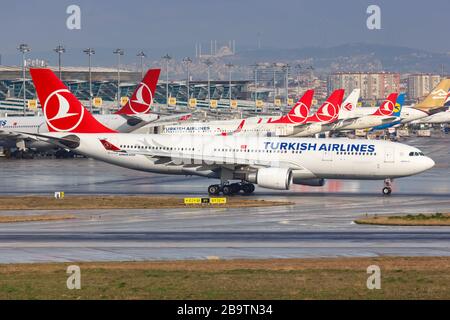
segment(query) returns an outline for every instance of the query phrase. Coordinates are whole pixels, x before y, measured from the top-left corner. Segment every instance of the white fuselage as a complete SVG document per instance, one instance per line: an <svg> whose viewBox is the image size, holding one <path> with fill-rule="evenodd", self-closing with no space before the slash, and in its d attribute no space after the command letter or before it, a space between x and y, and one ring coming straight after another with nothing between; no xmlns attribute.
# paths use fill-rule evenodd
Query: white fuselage
<svg viewBox="0 0 450 320"><path fill-rule="evenodd" d="M450 110L446 110L448 111L439 112L429 116L422 118L417 121L415 121L415 123L434 124L439 124L450 123Z"/></svg>
<svg viewBox="0 0 450 320"><path fill-rule="evenodd" d="M351 112L345 112L339 115L339 119L344 121L338 121L332 130L350 130L365 129L370 128L398 120L396 119L392 119L395 116L380 116L372 115L379 109L375 107L365 107L363 108L357 108ZM411 107L402 107L399 119L401 119L401 123L408 123L428 116L428 113ZM344 119L350 119L355 118L350 123L346 123ZM386 121L390 118L393 121Z"/></svg>
<svg viewBox="0 0 450 320"><path fill-rule="evenodd" d="M321 178L354 179L379 179L403 177L416 174L431 168L434 164L433 160L425 156L416 148L406 145L389 141L337 139L294 138L235 136L222 136L214 137L187 135L181 136L138 134L66 134L56 133L50 135L58 137L68 136L79 141L78 146L70 148L74 151L92 158L123 167L143 171L170 174L196 175L217 178L216 169L223 166L235 168L248 165L289 168L293 170L294 177L305 179ZM120 151L107 150L100 140L105 140L120 149Z"/></svg>

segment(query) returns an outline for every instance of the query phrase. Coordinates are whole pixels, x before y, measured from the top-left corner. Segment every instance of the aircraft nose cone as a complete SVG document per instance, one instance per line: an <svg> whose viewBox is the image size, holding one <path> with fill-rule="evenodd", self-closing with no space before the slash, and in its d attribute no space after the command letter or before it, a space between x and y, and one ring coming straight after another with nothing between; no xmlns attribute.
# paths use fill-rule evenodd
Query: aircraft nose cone
<svg viewBox="0 0 450 320"><path fill-rule="evenodd" d="M424 161L425 163L425 170L431 169L435 164L434 160L428 157L425 157Z"/></svg>
<svg viewBox="0 0 450 320"><path fill-rule="evenodd" d="M433 159L427 157L428 167L429 165L428 169L429 169L433 168L436 163L435 163Z"/></svg>

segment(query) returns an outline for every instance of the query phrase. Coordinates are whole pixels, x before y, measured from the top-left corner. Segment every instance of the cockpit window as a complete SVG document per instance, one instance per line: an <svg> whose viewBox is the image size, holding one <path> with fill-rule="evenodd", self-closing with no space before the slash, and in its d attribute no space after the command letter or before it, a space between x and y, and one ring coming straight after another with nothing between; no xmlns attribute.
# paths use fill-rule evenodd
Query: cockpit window
<svg viewBox="0 0 450 320"><path fill-rule="evenodd" d="M409 156L424 156L424 153L422 152L411 152L410 151Z"/></svg>

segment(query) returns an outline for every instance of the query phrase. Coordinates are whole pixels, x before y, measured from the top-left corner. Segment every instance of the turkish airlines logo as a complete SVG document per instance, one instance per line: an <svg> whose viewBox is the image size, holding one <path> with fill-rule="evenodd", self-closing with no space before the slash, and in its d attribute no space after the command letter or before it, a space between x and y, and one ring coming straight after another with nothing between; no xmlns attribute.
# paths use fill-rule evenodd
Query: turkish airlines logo
<svg viewBox="0 0 450 320"><path fill-rule="evenodd" d="M59 89L50 94L45 101L43 108L46 121L49 127L56 131L61 132L73 131L79 126L82 121L84 114L84 108L79 101L75 100L68 89ZM72 103L69 102L70 99Z"/></svg>
<svg viewBox="0 0 450 320"><path fill-rule="evenodd" d="M150 89L145 83L141 82L137 90L135 95L135 99L133 99L128 102L131 110L132 110L134 114L146 114L150 109L153 102L153 98L152 93Z"/></svg>
<svg viewBox="0 0 450 320"><path fill-rule="evenodd" d="M392 115L392 114L394 110L394 104L392 101L386 100L385 100L382 105L379 109L380 113L384 116L387 116Z"/></svg>
<svg viewBox="0 0 450 320"><path fill-rule="evenodd" d="M348 104L344 105L344 108L348 111L352 111L354 109L354 105L351 103L346 103Z"/></svg>
<svg viewBox="0 0 450 320"><path fill-rule="evenodd" d="M338 112L338 108L333 104L329 102L327 102L317 111L316 115L319 121L322 122L328 122L333 120L337 118Z"/></svg>
<svg viewBox="0 0 450 320"><path fill-rule="evenodd" d="M308 116L309 110L307 106L304 103L300 102L296 104L296 106L294 108L292 113L288 113L287 117L291 123L298 123L304 121Z"/></svg>

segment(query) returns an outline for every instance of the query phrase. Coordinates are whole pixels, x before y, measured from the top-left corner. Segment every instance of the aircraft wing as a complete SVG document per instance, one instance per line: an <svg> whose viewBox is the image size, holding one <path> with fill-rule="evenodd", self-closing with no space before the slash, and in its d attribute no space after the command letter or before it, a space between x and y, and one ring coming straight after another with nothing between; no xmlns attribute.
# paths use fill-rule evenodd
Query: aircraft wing
<svg viewBox="0 0 450 320"><path fill-rule="evenodd" d="M382 121L383 124L390 123L396 121L400 119L399 117L385 117L387 118L383 118Z"/></svg>
<svg viewBox="0 0 450 320"><path fill-rule="evenodd" d="M299 124L293 125L293 133L286 136L295 135L304 131L309 130L307 129L313 125L310 123L302 123L304 124Z"/></svg>
<svg viewBox="0 0 450 320"><path fill-rule="evenodd" d="M168 115L160 116L158 120L151 122L154 123L159 123L167 121L177 121L177 122L181 121L185 121L193 114L189 113L179 113L181 114L177 114L166 116Z"/></svg>
<svg viewBox="0 0 450 320"><path fill-rule="evenodd" d="M50 143L62 148L67 149L74 149L78 147L80 143L80 138L74 134L68 133L67 132L67 136L61 137L56 137L43 134L30 133L22 132L16 132L16 134L18 134L22 137L27 139L31 139L45 142Z"/></svg>
<svg viewBox="0 0 450 320"><path fill-rule="evenodd" d="M23 139L27 139L36 140L35 138L22 133L17 132L13 131L0 129L0 140L11 139L11 140L15 139L18 140Z"/></svg>
<svg viewBox="0 0 450 320"><path fill-rule="evenodd" d="M125 118L130 126L135 126L141 124L136 130L140 129L144 126L159 126L163 124L172 123L176 123L184 119L188 119L191 115L190 113L182 113L180 114L172 115L168 116L164 116L157 118L148 118L147 115L130 115L120 114L121 117Z"/></svg>
<svg viewBox="0 0 450 320"><path fill-rule="evenodd" d="M295 170L302 170L304 168L294 163L286 161L269 161L262 158L260 159L246 159L241 156L234 157L232 156L198 155L186 153L179 153L161 150L139 150L127 151L128 154L138 154L157 159L156 164L177 165L183 164L183 162L186 162L186 167L198 166L212 168L217 168L224 167L229 168L242 167L242 166L255 168L272 167L289 168Z"/></svg>
<svg viewBox="0 0 450 320"><path fill-rule="evenodd" d="M350 117L352 118L347 118L338 120L334 123L335 127L341 127L349 125L354 123L360 117Z"/></svg>

